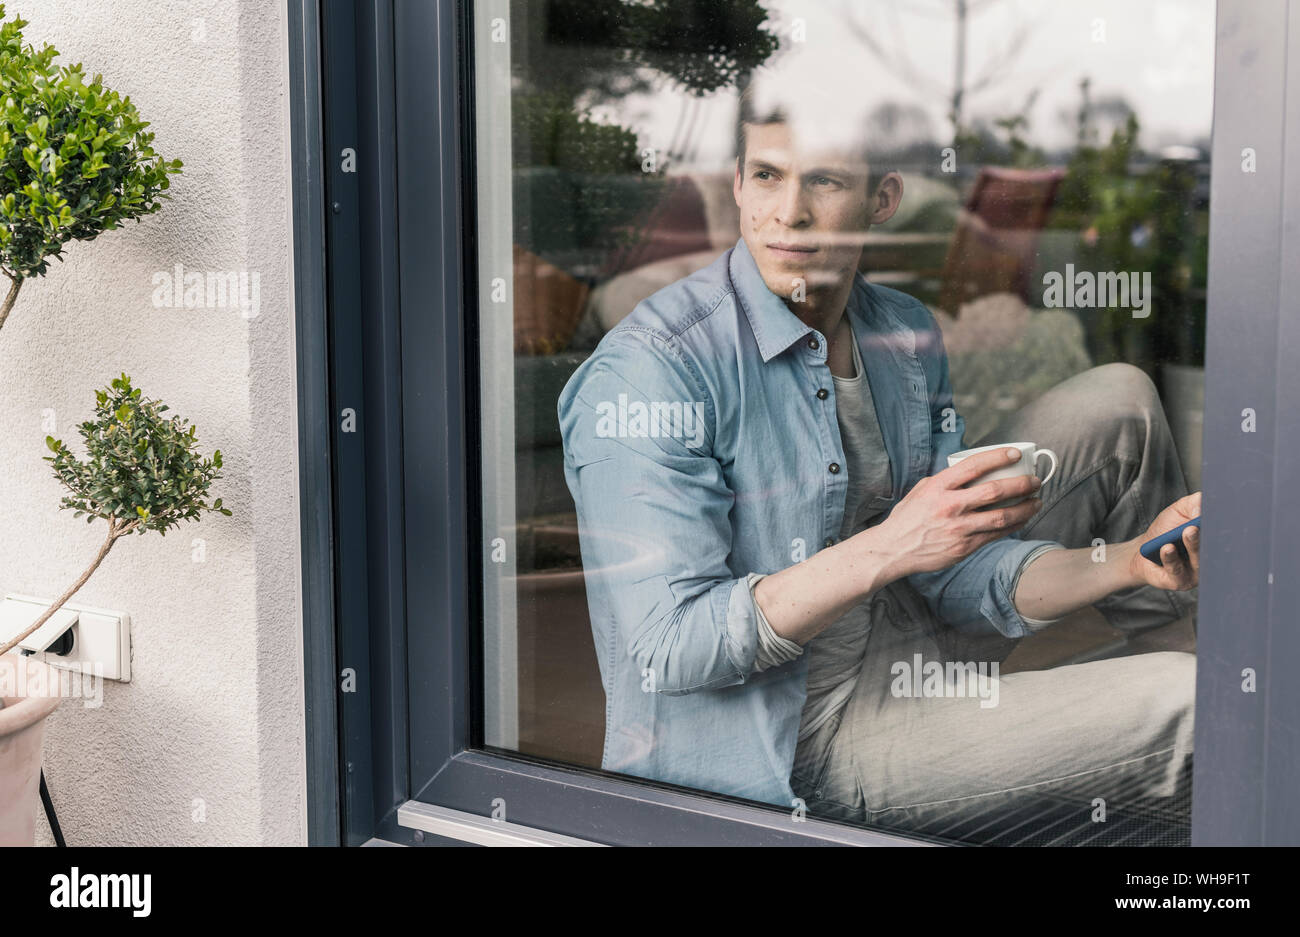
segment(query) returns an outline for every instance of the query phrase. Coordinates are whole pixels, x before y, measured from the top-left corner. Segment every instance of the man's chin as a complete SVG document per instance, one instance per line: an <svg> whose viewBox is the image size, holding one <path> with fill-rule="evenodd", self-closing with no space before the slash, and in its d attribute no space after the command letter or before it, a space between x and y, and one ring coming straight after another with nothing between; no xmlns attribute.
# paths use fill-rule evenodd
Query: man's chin
<svg viewBox="0 0 1300 937"><path fill-rule="evenodd" d="M783 300L790 300L794 294L798 284L793 281L805 279L800 272L784 273L773 275L764 275L765 284L769 290Z"/></svg>
<svg viewBox="0 0 1300 937"><path fill-rule="evenodd" d="M797 287L801 285L805 294L809 291L826 288L838 281L835 275L822 269L796 265L782 265L776 268L763 271L763 277L766 284L771 291L784 299L791 299Z"/></svg>

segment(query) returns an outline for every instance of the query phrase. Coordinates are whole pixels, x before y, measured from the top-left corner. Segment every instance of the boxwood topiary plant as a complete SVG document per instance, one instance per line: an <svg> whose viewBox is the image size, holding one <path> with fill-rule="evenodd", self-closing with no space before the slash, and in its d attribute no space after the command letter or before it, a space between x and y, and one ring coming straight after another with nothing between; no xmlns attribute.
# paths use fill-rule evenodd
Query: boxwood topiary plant
<svg viewBox="0 0 1300 937"><path fill-rule="evenodd" d="M80 65L56 66L57 51L47 43L39 50L23 43L22 28L29 23L18 17L0 24L0 268L11 284L0 306L0 328L6 320L25 278L45 275L50 257L62 258L63 245L70 240L90 240L128 220L158 211L169 187L168 174L181 172L181 160L165 161L152 150L153 136L129 99L104 86L100 74L87 84Z"/></svg>
<svg viewBox="0 0 1300 937"><path fill-rule="evenodd" d="M63 442L47 435L46 443L54 454L45 458L71 494L62 498L61 508L71 508L90 523L99 518L108 521L108 534L91 564L31 627L0 647L1 656L39 628L90 578L118 539L129 534L157 530L161 535L184 520L199 519L202 511L231 515L219 497L209 505L206 498L211 483L219 477L223 459L219 449L207 460L196 451L196 427L176 416L165 418L160 414L170 408L158 401L145 398L124 373L105 390L96 391L96 419L81 423L78 429L85 442L88 458L84 462L75 457Z"/></svg>

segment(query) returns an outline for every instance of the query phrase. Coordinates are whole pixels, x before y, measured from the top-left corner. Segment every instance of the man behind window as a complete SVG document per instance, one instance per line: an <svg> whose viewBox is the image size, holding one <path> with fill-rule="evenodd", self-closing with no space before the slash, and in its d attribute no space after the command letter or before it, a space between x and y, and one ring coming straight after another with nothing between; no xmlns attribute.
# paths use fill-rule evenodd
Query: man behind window
<svg viewBox="0 0 1300 937"><path fill-rule="evenodd" d="M764 73L742 94L734 193L740 212L740 239L709 266L653 294L608 333L563 389L558 405L567 481L577 506L592 628L606 696L605 769L785 806L805 801L810 812L900 829L960 835L963 822L1039 797L1107 798L1171 797L1192 753L1193 654L1166 651L997 677L996 668L1018 639L1091 604L1118 627L1134 631L1170 621L1192 609L1200 556L1194 531L1185 539L1189 563L1168 546L1163 567L1139 557L1137 546L1199 514L1199 493L1189 496L1156 391L1145 374L1125 364L1099 367L1066 381L1005 421L990 443L1028 440L1057 451L1061 465L1047 486L1032 476L982 483L979 476L1012 463L1019 451L1000 447L947 468L946 456L963 448L964 422L955 413L940 329L924 305L901 292L868 283L858 270L865 232L893 216L903 196L902 178L871 165L846 93L791 73ZM979 691L958 695L953 683L920 678L947 664ZM1109 544L1104 562L1093 562L1097 537Z"/></svg>

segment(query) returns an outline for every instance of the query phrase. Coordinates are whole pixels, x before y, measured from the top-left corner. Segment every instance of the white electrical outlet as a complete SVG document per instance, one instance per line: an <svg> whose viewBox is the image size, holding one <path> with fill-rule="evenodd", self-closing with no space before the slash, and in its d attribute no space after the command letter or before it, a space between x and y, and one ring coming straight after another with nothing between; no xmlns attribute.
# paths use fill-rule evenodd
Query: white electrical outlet
<svg viewBox="0 0 1300 937"><path fill-rule="evenodd" d="M121 682L130 682L130 620L126 613L94 608L68 601L43 626L19 644L20 648L33 651L36 658L56 668L74 670ZM0 606L0 640L6 642L29 626L49 608L52 602L44 599L8 593ZM69 629L72 633L72 648L65 656L48 650Z"/></svg>

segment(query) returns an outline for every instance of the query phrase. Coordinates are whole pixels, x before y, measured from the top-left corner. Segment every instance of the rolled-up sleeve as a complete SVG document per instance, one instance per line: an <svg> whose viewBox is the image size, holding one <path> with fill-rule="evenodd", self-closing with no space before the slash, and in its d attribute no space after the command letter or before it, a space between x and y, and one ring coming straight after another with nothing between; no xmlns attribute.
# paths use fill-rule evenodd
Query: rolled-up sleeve
<svg viewBox="0 0 1300 937"><path fill-rule="evenodd" d="M742 683L754 671L758 644L757 610L745 577L734 577L727 565L732 538L729 516L735 498L712 451L716 411L702 381L670 340L645 331L625 330L611 333L565 387L557 406L565 453L565 475L577 507L582 557L590 601L609 610L624 645L642 673L652 672L654 691L672 695Z"/></svg>
<svg viewBox="0 0 1300 937"><path fill-rule="evenodd" d="M1044 542L1038 548L1027 555L1022 561L1010 591L1011 596L1014 600L1020 579L1026 569L1043 553L1056 549L1065 549L1064 545L1057 543L1048 543ZM1022 621L1026 623L1031 631L1038 631L1061 620L1061 618L1045 619L1037 619L1021 614Z"/></svg>
<svg viewBox="0 0 1300 937"><path fill-rule="evenodd" d="M1039 629L1020 614L1014 603L1014 592L1023 568L1044 549L1061 548L1060 544L1049 541L1023 540L1011 536L985 545L956 564L943 570L910 575L907 579L925 599L934 614L943 622L965 632L997 632L1010 637L1023 637Z"/></svg>
<svg viewBox="0 0 1300 937"><path fill-rule="evenodd" d="M748 589L755 608L757 623L757 649L755 669L761 671L786 663L802 655L803 647L795 642L780 636L771 626L757 601L755 590L758 583L767 576L751 572L747 577Z"/></svg>

